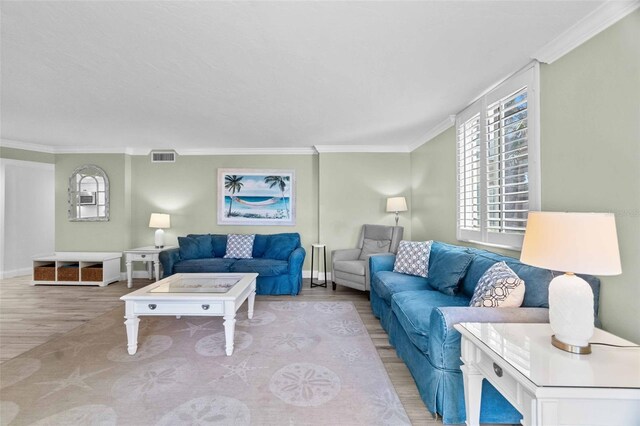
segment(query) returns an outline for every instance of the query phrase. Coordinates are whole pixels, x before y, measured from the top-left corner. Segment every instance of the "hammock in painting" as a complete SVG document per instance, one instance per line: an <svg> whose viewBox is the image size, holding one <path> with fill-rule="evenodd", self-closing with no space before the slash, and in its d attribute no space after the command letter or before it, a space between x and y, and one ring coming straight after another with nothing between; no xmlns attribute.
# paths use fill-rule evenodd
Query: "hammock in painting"
<svg viewBox="0 0 640 426"><path fill-rule="evenodd" d="M244 200L238 197L232 197L234 201L252 207L258 207L271 205L276 203L279 202L280 198L281 197L277 197L271 198L267 200L256 202L252 202Z"/></svg>

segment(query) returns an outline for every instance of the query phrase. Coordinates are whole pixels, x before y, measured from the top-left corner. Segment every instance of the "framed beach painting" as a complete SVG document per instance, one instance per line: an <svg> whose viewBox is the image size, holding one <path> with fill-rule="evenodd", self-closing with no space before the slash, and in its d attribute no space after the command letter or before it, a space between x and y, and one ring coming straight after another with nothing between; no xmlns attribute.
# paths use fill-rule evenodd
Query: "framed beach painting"
<svg viewBox="0 0 640 426"><path fill-rule="evenodd" d="M218 169L218 201L217 224L222 225L295 225L295 174L293 170L247 169Z"/></svg>

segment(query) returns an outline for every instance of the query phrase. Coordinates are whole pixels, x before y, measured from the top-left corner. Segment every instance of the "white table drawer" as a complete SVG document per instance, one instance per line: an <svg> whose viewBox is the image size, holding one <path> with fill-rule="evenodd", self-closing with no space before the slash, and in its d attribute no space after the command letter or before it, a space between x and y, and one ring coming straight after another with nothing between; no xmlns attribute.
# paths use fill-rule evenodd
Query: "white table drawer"
<svg viewBox="0 0 640 426"><path fill-rule="evenodd" d="M496 363L485 353L481 353L480 358L476 366L489 381L508 399L515 400L517 397L517 393L518 383L516 379L510 375L506 370Z"/></svg>
<svg viewBox="0 0 640 426"><path fill-rule="evenodd" d="M127 261L152 261L159 255L155 254L133 253L132 253L127 253L126 257Z"/></svg>
<svg viewBox="0 0 640 426"><path fill-rule="evenodd" d="M224 306L222 302L208 302L204 303L200 302L172 302L150 301L148 302L139 302L135 303L134 310L135 314L151 314L164 315L168 314L173 315L222 315L224 312Z"/></svg>

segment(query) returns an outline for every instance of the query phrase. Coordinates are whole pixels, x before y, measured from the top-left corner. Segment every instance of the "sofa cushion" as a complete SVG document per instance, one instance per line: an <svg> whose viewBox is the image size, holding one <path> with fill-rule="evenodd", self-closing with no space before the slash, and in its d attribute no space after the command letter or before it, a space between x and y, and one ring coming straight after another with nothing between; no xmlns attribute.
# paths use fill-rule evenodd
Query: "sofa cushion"
<svg viewBox="0 0 640 426"><path fill-rule="evenodd" d="M405 291L394 294L391 299L391 308L399 322L413 344L423 353L428 355L428 350L430 323L431 312L433 308L445 306L468 306L469 302L469 298L463 295L459 295L453 296L444 294L436 290L424 290L420 291Z"/></svg>
<svg viewBox="0 0 640 426"><path fill-rule="evenodd" d="M268 276L276 276L288 274L288 261L260 258L255 258L253 259L240 259L234 262L230 269L231 272L254 272L263 277Z"/></svg>
<svg viewBox="0 0 640 426"><path fill-rule="evenodd" d="M233 259L213 258L209 258L207 259L194 259L181 261L175 264L173 270L174 273L191 273L230 272L231 265L237 261Z"/></svg>
<svg viewBox="0 0 640 426"><path fill-rule="evenodd" d="M452 295L458 292L460 284L474 256L465 247L454 246L434 241L431 246L431 250L429 258L428 280L431 287L440 291L445 294Z"/></svg>
<svg viewBox="0 0 640 426"><path fill-rule="evenodd" d="M391 240L376 240L365 238L363 241L363 245L359 260L367 260L369 255L381 253L386 253L390 251Z"/></svg>
<svg viewBox="0 0 640 426"><path fill-rule="evenodd" d="M215 257L221 257L221 258L225 255L226 251L227 239L227 234L211 234L212 240L213 252Z"/></svg>
<svg viewBox="0 0 640 426"><path fill-rule="evenodd" d="M253 246L255 234L228 234L226 251L224 258L244 259L248 259L252 258Z"/></svg>
<svg viewBox="0 0 640 426"><path fill-rule="evenodd" d="M350 261L335 261L333 265L334 269L340 271L356 275L360 275L365 276L365 269L366 261L360 260L352 260Z"/></svg>
<svg viewBox="0 0 640 426"><path fill-rule="evenodd" d="M433 290L428 283L428 279L426 278L403 274L389 271L381 271L376 273L372 280L371 285L376 294L389 305L391 305L391 298L395 293L416 290Z"/></svg>
<svg viewBox="0 0 640 426"><path fill-rule="evenodd" d="M277 234L269 236L266 244L266 248L264 252L260 257L279 260L287 260L291 254L300 244L299 237L295 234ZM258 254L254 251L254 257Z"/></svg>
<svg viewBox="0 0 640 426"><path fill-rule="evenodd" d="M470 306L475 307L520 307L523 301L525 290L525 282L519 278L516 273L511 270L504 261L492 265L483 275L480 279L472 297L470 302Z"/></svg>
<svg viewBox="0 0 640 426"><path fill-rule="evenodd" d="M211 237L210 235L192 235L185 237L178 237L180 257L183 260L210 258L214 256Z"/></svg>
<svg viewBox="0 0 640 426"><path fill-rule="evenodd" d="M406 241L404 240L400 242L394 265L393 272L397 272L416 276L427 277L428 273L429 255L430 253L431 241L420 242Z"/></svg>

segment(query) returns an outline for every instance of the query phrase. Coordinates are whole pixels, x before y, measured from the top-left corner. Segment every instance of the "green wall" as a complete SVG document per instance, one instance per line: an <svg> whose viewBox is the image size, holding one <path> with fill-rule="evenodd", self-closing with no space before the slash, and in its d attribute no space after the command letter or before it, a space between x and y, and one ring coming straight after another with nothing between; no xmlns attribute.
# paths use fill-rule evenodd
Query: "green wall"
<svg viewBox="0 0 640 426"><path fill-rule="evenodd" d="M14 160L47 163L51 164L55 163L55 155L53 154L33 151L4 147L0 147L0 158L10 159Z"/></svg>
<svg viewBox="0 0 640 426"><path fill-rule="evenodd" d="M395 214L386 212L386 198L394 196L406 196L409 212L400 213L399 225L404 226L404 239L411 239L411 226L410 155L399 153L320 153L319 158L319 210L320 242L327 245L328 258L331 250L349 248L355 248L360 230L363 224L378 224L395 225Z"/></svg>
<svg viewBox="0 0 640 426"><path fill-rule="evenodd" d="M640 343L640 317L634 314L640 310L640 286L637 278L640 274L640 159L640 18L640 12L635 12L550 65L541 65L541 131L542 211L615 212L623 271L621 276L602 278L600 315L604 328L624 337ZM435 239L459 244L456 240L455 219L456 215L455 130L451 128L411 153L413 202L412 229L413 239ZM488 248L511 256L520 257L518 252Z"/></svg>

